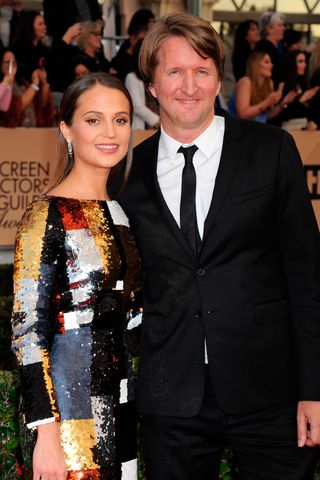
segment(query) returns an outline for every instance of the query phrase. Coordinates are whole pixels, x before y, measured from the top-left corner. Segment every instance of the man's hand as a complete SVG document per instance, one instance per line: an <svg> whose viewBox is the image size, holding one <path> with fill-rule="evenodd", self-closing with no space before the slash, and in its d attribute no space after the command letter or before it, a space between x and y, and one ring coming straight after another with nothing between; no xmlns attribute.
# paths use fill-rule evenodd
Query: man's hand
<svg viewBox="0 0 320 480"><path fill-rule="evenodd" d="M312 447L320 444L320 401L299 401L298 404L297 418L298 436L298 446L300 447L307 446Z"/></svg>

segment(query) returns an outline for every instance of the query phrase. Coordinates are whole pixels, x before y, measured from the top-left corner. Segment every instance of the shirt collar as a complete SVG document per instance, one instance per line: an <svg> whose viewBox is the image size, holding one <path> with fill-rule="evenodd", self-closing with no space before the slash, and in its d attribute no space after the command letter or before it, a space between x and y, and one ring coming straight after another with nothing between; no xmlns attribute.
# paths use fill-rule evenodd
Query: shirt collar
<svg viewBox="0 0 320 480"><path fill-rule="evenodd" d="M196 145L201 152L208 158L213 155L216 150L221 144L223 138L224 128L224 117L215 115L212 121L205 131L200 134L192 143ZM161 134L159 144L159 151L162 152L161 158L162 156L174 161L178 150L182 144L167 134L161 126ZM183 146L187 146L184 143Z"/></svg>

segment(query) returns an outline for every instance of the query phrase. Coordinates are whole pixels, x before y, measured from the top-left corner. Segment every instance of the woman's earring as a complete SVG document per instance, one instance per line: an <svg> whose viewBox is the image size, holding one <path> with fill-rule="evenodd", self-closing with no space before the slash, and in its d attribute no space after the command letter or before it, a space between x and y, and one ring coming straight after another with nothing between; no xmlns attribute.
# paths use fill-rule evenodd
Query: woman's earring
<svg viewBox="0 0 320 480"><path fill-rule="evenodd" d="M72 144L70 140L67 140L67 146L69 158L70 156L72 159L73 153L73 148Z"/></svg>

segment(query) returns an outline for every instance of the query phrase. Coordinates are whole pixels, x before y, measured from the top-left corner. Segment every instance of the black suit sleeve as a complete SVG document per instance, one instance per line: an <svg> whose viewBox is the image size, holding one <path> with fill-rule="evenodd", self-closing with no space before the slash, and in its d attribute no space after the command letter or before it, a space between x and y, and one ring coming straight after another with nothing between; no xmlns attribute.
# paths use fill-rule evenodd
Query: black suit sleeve
<svg viewBox="0 0 320 480"><path fill-rule="evenodd" d="M299 384L299 400L320 400L320 239L318 227L310 200L305 178L303 166L297 149L291 136L285 133L279 159L276 197L278 230L284 268L286 273L291 312L293 337L296 353Z"/></svg>

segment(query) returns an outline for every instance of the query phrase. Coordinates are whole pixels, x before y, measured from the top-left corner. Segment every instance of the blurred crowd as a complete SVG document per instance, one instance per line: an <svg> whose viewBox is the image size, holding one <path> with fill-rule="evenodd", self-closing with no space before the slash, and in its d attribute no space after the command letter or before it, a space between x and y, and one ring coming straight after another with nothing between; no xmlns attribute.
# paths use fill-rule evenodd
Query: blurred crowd
<svg viewBox="0 0 320 480"><path fill-rule="evenodd" d="M313 46L303 46L302 32L289 28L285 29L285 16L276 12L266 12L261 15L259 22L249 19L239 24L235 33L232 60L233 73L236 81L235 87L228 104L229 112L235 116L270 123L291 130L318 130L320 126L320 40Z"/></svg>
<svg viewBox="0 0 320 480"><path fill-rule="evenodd" d="M124 81L132 96L134 108L133 129L159 128L159 117L155 100L147 92L141 78L138 65L138 55L144 37L155 21L153 13L147 9L140 9L131 18L127 32L128 36L112 59L105 58L102 42L104 23L100 6L97 0L43 0L43 14L37 11L23 11L22 2L14 0L0 0L1 15L3 8L8 16L9 27L5 41L1 44L0 127L28 126L47 127L56 126L60 98L66 87L75 79L90 72L100 71L109 72ZM313 47L305 46L301 32L285 26L285 17L280 13L267 11L261 15L259 22L249 19L242 22L236 27L231 61L235 82L235 86L227 105L221 94L217 100L234 116L273 124L288 129L316 130L320 128L320 39Z"/></svg>

